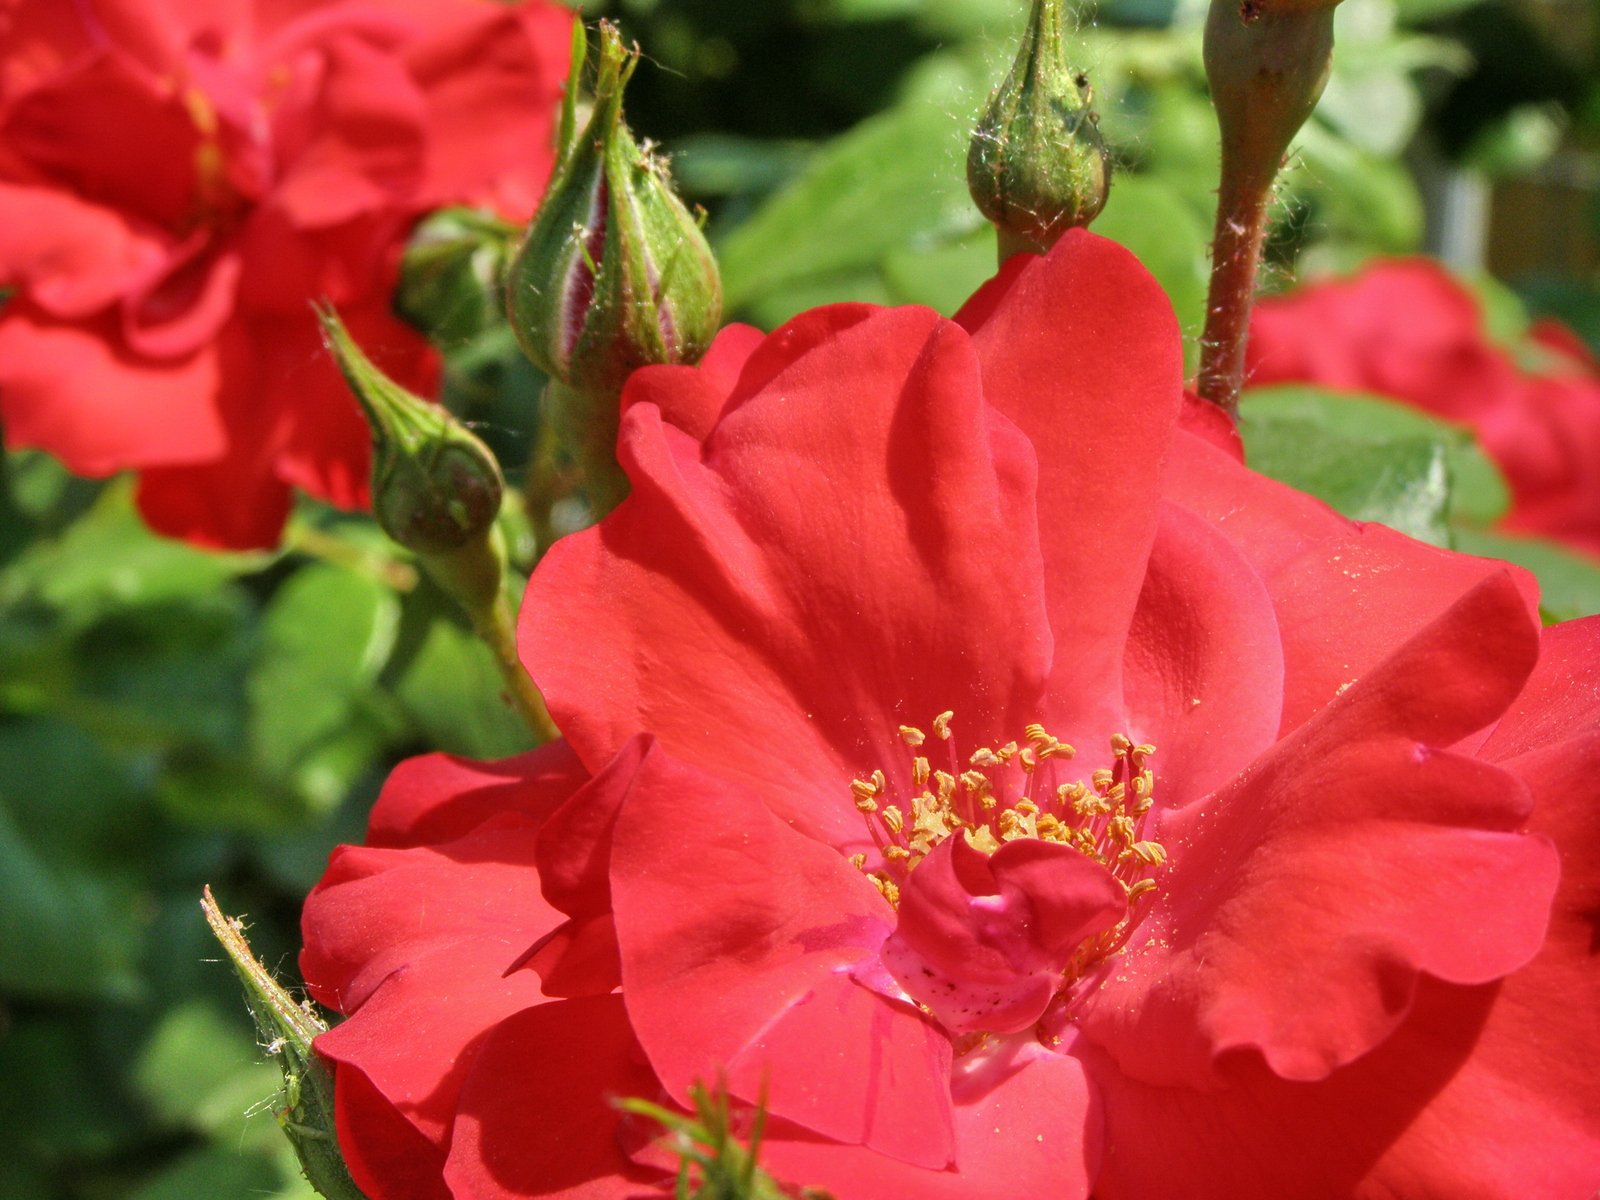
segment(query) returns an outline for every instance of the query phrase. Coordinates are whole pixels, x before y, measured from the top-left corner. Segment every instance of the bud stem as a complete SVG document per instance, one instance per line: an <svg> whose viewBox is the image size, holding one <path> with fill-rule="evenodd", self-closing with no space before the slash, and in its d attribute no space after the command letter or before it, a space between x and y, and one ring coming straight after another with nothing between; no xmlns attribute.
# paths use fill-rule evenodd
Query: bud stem
<svg viewBox="0 0 1600 1200"><path fill-rule="evenodd" d="M543 743L561 737L539 690L520 661L516 640L514 610L505 590L505 554L503 540L496 526L477 539L453 551L421 557L425 568L438 585L455 599L469 618L476 636L489 648L500 671L509 700L538 742Z"/></svg>
<svg viewBox="0 0 1600 1200"><path fill-rule="evenodd" d="M1259 13L1253 4L1239 5L1238 0L1212 0L1205 32L1205 63L1222 134L1221 175L1207 310L1197 391L1237 419L1250 317L1273 183L1291 139L1313 110L1329 75L1333 42L1333 8Z"/></svg>

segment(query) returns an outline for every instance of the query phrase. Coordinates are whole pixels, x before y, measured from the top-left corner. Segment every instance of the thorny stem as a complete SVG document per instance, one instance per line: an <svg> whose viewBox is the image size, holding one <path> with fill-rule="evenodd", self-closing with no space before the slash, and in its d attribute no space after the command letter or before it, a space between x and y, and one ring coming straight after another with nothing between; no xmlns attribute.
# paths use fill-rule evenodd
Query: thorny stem
<svg viewBox="0 0 1600 1200"><path fill-rule="evenodd" d="M1212 264L1197 386L1199 396L1220 406L1237 420L1251 312L1259 264L1268 224L1268 212L1271 196L1271 179L1241 183L1237 171L1229 172L1226 149L1212 249Z"/></svg>
<svg viewBox="0 0 1600 1200"><path fill-rule="evenodd" d="M1251 0L1212 0L1205 32L1205 65L1222 136L1221 178L1210 284L1197 391L1236 419L1251 308L1274 179L1292 138L1313 110L1329 75L1333 43L1333 7L1265 12Z"/></svg>

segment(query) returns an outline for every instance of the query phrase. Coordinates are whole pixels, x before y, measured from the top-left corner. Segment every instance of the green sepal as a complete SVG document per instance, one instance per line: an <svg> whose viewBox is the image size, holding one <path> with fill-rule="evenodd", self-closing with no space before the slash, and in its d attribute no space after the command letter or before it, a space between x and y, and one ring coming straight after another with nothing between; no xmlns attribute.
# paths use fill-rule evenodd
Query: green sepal
<svg viewBox="0 0 1600 1200"><path fill-rule="evenodd" d="M277 1060L285 1083L274 1113L311 1186L327 1200L367 1200L350 1175L337 1142L334 1119L334 1084L332 1074L315 1052L312 1042L329 1027L309 1004L297 1003L252 953L239 919L225 917L207 886L200 904L212 932L226 953L243 986L245 1000L267 1054Z"/></svg>

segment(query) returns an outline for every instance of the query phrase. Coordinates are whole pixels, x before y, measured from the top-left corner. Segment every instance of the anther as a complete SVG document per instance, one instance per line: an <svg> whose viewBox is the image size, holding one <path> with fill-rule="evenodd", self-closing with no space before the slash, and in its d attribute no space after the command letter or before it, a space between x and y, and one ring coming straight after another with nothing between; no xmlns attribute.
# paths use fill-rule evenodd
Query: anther
<svg viewBox="0 0 1600 1200"><path fill-rule="evenodd" d="M935 735L941 740L950 740L950 723L954 715L953 710L947 710L936 716L931 724Z"/></svg>
<svg viewBox="0 0 1600 1200"><path fill-rule="evenodd" d="M925 732L915 727L902 725L898 727L899 735L907 745L913 748L920 747L926 740Z"/></svg>

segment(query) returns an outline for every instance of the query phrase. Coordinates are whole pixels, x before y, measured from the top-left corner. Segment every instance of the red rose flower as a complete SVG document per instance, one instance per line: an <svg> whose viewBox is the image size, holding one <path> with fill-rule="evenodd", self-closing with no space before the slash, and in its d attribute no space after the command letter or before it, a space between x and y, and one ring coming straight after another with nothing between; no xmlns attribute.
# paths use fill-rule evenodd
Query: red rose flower
<svg viewBox="0 0 1600 1200"><path fill-rule="evenodd" d="M1248 354L1248 380L1255 385L1305 381L1336 389L1384 394L1471 428L1507 477L1514 502L1504 524L1511 529L1553 537L1593 554L1600 554L1600 368L1572 332L1550 322L1532 331L1532 341L1543 347L1549 365L1530 374L1520 371L1506 352L1491 343L1476 299L1436 262L1414 259L1374 262L1350 279L1315 284L1256 305Z"/></svg>
<svg viewBox="0 0 1600 1200"><path fill-rule="evenodd" d="M466 787L429 759L390 783L369 848L342 849L306 909L304 973L320 999L353 1016L318 1043L337 1065L341 1138L374 1198L624 1197L667 1175L647 1132L607 1111L608 1094L686 1101L692 1082L723 1077L734 1097L770 1108L762 1161L778 1176L854 1198L1471 1196L1582 1195L1600 1176L1600 1121L1582 1062L1600 1038L1589 953L1600 883L1590 863L1600 745L1600 620L1539 631L1527 575L1344 520L1179 426L1181 356L1171 312L1153 281L1111 243L1074 231L1045 259L1016 260L951 323L926 310L840 306L808 312L767 338L730 329L699 368L647 368L628 383L621 446L633 493L601 526L557 543L530 585L523 649L571 745L485 772L545 780Z"/></svg>
<svg viewBox="0 0 1600 1200"><path fill-rule="evenodd" d="M554 110L569 49L570 12L538 0L516 7L479 0L357 0L206 5L180 0L3 0L0 12L0 286L14 290L0 314L0 413L8 446L45 448L82 475L140 471L139 505L153 528L203 544L246 548L276 544L294 485L344 507L365 504L370 446L362 418L321 349L307 300L326 295L392 373L425 390L437 367L423 339L388 311L401 242L418 214L451 201L493 204L511 217L528 216L551 165Z"/></svg>

